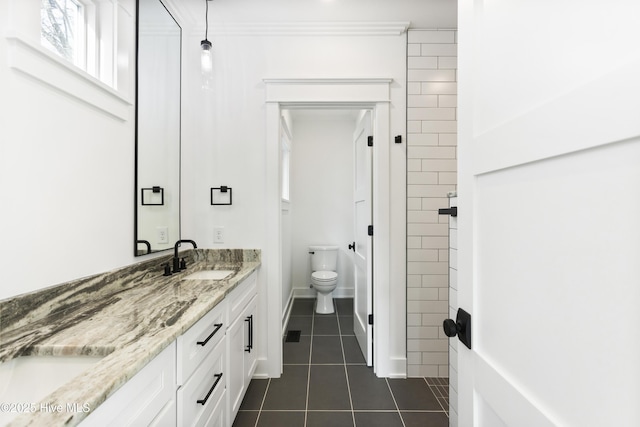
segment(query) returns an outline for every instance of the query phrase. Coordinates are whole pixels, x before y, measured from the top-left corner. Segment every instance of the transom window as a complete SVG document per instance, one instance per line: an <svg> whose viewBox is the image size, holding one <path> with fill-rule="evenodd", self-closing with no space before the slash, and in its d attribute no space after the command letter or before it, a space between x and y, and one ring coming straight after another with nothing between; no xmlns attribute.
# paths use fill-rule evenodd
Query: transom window
<svg viewBox="0 0 640 427"><path fill-rule="evenodd" d="M75 0L42 0L41 7L41 42L43 46L56 53L63 58L84 69L83 63L84 55L82 55L84 34L84 9L83 4Z"/></svg>

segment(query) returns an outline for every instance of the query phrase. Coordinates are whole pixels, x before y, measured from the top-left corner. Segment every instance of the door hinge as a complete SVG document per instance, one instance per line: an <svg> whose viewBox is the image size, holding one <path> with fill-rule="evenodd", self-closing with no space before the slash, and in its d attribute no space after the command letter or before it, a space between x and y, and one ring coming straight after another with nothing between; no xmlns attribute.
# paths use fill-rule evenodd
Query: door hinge
<svg viewBox="0 0 640 427"><path fill-rule="evenodd" d="M369 225L367 231L367 232L369 236L373 236L373 225Z"/></svg>
<svg viewBox="0 0 640 427"><path fill-rule="evenodd" d="M373 325L373 314L369 314L368 317L368 323L369 325Z"/></svg>
<svg viewBox="0 0 640 427"><path fill-rule="evenodd" d="M373 136L368 136L367 141L367 145L370 147L374 146L373 145Z"/></svg>

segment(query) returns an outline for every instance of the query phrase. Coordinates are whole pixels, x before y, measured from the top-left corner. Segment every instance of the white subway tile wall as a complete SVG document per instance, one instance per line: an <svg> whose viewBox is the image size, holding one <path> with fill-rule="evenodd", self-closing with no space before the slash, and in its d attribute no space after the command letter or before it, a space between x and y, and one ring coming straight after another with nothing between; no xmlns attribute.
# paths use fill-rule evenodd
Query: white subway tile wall
<svg viewBox="0 0 640 427"><path fill-rule="evenodd" d="M449 207L448 193L456 190L457 156L457 81L457 32L453 30L409 30L408 35L408 64L407 183L407 222L407 267L408 279L407 302L407 374L411 377L449 377L448 339L442 332L442 321L449 316L449 216L438 215L438 209Z"/></svg>

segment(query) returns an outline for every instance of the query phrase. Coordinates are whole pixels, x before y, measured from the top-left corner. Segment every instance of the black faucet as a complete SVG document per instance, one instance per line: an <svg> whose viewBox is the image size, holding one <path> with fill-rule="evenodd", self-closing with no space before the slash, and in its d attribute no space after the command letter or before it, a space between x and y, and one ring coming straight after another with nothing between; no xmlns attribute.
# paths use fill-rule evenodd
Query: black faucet
<svg viewBox="0 0 640 427"><path fill-rule="evenodd" d="M181 244L182 243L188 243L192 244L194 248L197 248L196 242L192 240L178 240L175 244L174 248L173 269L173 273L176 273L182 270L182 269L186 268L186 264L184 262L182 267L181 269L180 260L178 256L178 248Z"/></svg>

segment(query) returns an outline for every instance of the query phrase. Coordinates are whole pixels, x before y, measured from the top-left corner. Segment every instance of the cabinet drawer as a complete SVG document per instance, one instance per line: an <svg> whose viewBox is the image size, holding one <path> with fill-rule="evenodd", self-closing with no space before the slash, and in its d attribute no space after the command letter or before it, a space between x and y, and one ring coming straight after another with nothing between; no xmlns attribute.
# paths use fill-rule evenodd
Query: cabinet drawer
<svg viewBox="0 0 640 427"><path fill-rule="evenodd" d="M257 273L255 271L240 284L228 295L229 321L232 322L240 315L249 302L257 293Z"/></svg>
<svg viewBox="0 0 640 427"><path fill-rule="evenodd" d="M191 375L207 356L210 352L224 337L227 326L226 315L226 302L222 301L213 309L195 324L186 332L177 338L177 382L178 386L182 385Z"/></svg>
<svg viewBox="0 0 640 427"><path fill-rule="evenodd" d="M181 388L177 391L178 426L205 426L220 403L225 401L226 385L226 379L224 375L225 359L225 341L217 345Z"/></svg>
<svg viewBox="0 0 640 427"><path fill-rule="evenodd" d="M211 415L204 425L207 427L226 427L226 419L227 407L226 398L224 395L223 398L218 402Z"/></svg>

